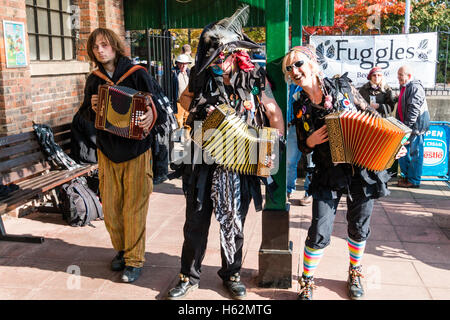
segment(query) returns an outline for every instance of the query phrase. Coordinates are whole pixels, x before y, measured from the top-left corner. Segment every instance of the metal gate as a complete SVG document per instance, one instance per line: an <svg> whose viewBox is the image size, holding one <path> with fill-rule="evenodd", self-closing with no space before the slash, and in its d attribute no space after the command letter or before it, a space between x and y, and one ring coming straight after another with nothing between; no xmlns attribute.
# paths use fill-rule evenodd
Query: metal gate
<svg viewBox="0 0 450 320"><path fill-rule="evenodd" d="M131 44L131 56L140 58L134 63L138 63L146 67L148 71L157 81L170 101L173 101L174 91L171 76L171 70L173 66L172 59L172 51L173 43L170 31L163 30L146 29L148 30L132 32L130 36Z"/></svg>

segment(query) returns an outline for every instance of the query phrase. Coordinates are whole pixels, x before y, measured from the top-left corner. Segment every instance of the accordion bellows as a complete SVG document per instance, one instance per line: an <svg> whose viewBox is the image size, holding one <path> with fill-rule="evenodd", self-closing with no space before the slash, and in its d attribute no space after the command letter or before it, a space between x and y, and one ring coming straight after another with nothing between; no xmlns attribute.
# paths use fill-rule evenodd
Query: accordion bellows
<svg viewBox="0 0 450 320"><path fill-rule="evenodd" d="M344 111L331 114L325 117L327 127L332 159L333 163L349 163L373 171L381 171L391 167L400 148L410 136L411 130L402 123L393 117L383 118L367 112Z"/></svg>
<svg viewBox="0 0 450 320"><path fill-rule="evenodd" d="M193 140L197 144L210 155L214 162L233 172L249 175L255 175L263 177L268 177L271 171L270 164L272 155L275 151L278 139L278 130L270 127L258 128L249 125L244 120L237 116L234 109L224 104L218 106L206 119L203 123L201 130L194 130Z"/></svg>
<svg viewBox="0 0 450 320"><path fill-rule="evenodd" d="M139 117L143 115L147 112L147 106L151 106L153 120L150 130L156 122L157 115L155 107L150 93L140 92L131 88L120 86L113 86L105 84L99 86L98 95L98 105L95 123L97 129L103 130L122 137L138 140L142 140L145 136L143 128L139 127Z"/></svg>

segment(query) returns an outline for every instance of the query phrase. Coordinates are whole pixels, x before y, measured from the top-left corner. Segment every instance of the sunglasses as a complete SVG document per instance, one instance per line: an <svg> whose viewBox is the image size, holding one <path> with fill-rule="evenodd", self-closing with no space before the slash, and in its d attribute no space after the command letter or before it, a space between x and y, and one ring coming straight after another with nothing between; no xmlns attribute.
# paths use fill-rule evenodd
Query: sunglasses
<svg viewBox="0 0 450 320"><path fill-rule="evenodd" d="M287 72L291 72L293 69L293 67L300 68L304 63L303 59L298 61L294 62L292 65L286 66L286 70Z"/></svg>

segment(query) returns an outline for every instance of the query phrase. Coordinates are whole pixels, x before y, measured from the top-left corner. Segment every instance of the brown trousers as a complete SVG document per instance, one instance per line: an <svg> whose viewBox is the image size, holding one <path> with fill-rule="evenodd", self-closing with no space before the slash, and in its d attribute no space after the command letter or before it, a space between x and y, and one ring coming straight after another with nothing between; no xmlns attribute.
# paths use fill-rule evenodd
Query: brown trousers
<svg viewBox="0 0 450 320"><path fill-rule="evenodd" d="M124 251L125 265L135 267L142 267L145 260L145 246L146 220L148 209L149 196L153 190L153 184L152 159L151 148L144 153L133 159L125 162L119 163L112 162L98 149L99 179L99 185L102 202L105 224L106 228L110 235L111 241L113 246L116 251Z"/></svg>

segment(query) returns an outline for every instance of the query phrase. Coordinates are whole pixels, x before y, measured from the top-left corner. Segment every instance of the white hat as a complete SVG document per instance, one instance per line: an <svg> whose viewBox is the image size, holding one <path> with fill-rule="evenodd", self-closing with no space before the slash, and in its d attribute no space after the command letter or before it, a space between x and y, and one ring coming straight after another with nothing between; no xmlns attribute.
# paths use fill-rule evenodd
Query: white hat
<svg viewBox="0 0 450 320"><path fill-rule="evenodd" d="M186 54L181 54L178 56L177 57L175 61L181 63L191 63L190 59L189 58Z"/></svg>

